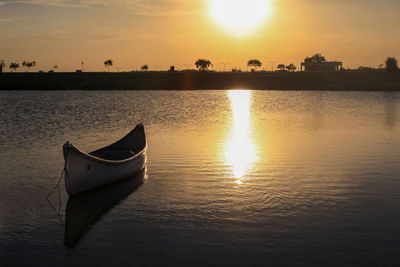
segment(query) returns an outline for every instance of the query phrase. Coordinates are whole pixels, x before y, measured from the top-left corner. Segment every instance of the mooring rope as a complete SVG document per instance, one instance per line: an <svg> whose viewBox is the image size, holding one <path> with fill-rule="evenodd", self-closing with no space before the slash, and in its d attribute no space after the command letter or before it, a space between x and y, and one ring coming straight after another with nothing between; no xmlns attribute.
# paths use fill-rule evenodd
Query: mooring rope
<svg viewBox="0 0 400 267"><path fill-rule="evenodd" d="M64 176L64 174L67 175L67 163L69 151L68 146L66 150L64 166L59 179L56 185L54 186L50 192L46 197L47 200L52 194L57 187L58 187L59 190L59 187L61 180Z"/></svg>
<svg viewBox="0 0 400 267"><path fill-rule="evenodd" d="M65 169L62 170L64 171L62 171L59 179L57 183L52 189L48 195L47 194L46 199L48 199L53 193L57 187L59 187L61 180L62 179L64 175Z"/></svg>
<svg viewBox="0 0 400 267"><path fill-rule="evenodd" d="M52 189L48 195L46 196L46 200L50 203L54 210L55 210L54 206L52 204L49 200L49 198L58 187L58 194L59 204L58 211L58 215L61 221L61 214L60 216L62 202L61 198L60 183L63 177L65 177L65 179L68 175L67 167L67 163L69 151L68 147L67 145L65 156L65 160L63 169L57 183Z"/></svg>

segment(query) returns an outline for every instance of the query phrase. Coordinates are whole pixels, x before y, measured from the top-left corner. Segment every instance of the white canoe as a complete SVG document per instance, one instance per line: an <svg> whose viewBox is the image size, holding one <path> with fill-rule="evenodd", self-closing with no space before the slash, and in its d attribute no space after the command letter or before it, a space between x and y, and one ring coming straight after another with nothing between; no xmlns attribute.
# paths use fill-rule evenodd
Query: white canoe
<svg viewBox="0 0 400 267"><path fill-rule="evenodd" d="M65 185L67 193L71 196L94 188L108 184L139 173L145 167L147 160L147 144L143 125L139 124L133 130L120 140L110 145L92 152L88 153L83 152L68 142L64 144L63 149L65 164Z"/></svg>

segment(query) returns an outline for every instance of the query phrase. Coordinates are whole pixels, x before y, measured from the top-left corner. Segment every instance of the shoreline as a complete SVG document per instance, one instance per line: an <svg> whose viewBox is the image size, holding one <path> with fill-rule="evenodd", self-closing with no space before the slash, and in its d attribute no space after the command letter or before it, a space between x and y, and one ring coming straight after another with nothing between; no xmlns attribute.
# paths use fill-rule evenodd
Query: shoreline
<svg viewBox="0 0 400 267"><path fill-rule="evenodd" d="M150 72L113 72L53 73L0 73L0 90L216 90L239 89L270 90L294 90L359 91L400 91L400 72L370 71L311 72L242 72L238 73L228 72L201 72L197 71L165 72L148 71Z"/></svg>

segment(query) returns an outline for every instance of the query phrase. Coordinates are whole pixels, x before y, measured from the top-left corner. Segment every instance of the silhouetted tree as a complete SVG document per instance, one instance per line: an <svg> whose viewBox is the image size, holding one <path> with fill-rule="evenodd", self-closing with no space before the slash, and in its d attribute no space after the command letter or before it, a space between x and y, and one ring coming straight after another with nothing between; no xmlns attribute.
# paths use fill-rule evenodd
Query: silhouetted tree
<svg viewBox="0 0 400 267"><path fill-rule="evenodd" d="M208 70L208 69L212 64L210 60L204 59L199 59L195 62L196 68L197 68L201 71L205 71Z"/></svg>
<svg viewBox="0 0 400 267"><path fill-rule="evenodd" d="M283 64L279 64L277 67L279 70L284 71L286 68L287 67Z"/></svg>
<svg viewBox="0 0 400 267"><path fill-rule="evenodd" d="M326 58L320 54L315 54L311 57L307 57L305 60L305 63L317 63L326 62Z"/></svg>
<svg viewBox="0 0 400 267"><path fill-rule="evenodd" d="M32 67L36 66L36 61L29 62L23 61L22 64L25 68L26 67L28 72L30 71L28 70Z"/></svg>
<svg viewBox="0 0 400 267"><path fill-rule="evenodd" d="M9 68L13 70L14 71L16 71L17 68L19 68L19 64L17 63L12 62L12 64L11 62Z"/></svg>
<svg viewBox="0 0 400 267"><path fill-rule="evenodd" d="M253 67L254 69L258 69L257 68L262 66L261 60L260 62L258 59L250 59L247 64L248 67Z"/></svg>
<svg viewBox="0 0 400 267"><path fill-rule="evenodd" d="M200 71L204 71L208 69L211 65L211 62L209 60L205 59L198 59L195 63L196 68L200 70Z"/></svg>
<svg viewBox="0 0 400 267"><path fill-rule="evenodd" d="M295 65L293 64L288 64L290 65L286 66L286 69L289 71L293 72L297 69Z"/></svg>
<svg viewBox="0 0 400 267"><path fill-rule="evenodd" d="M148 65L146 63L145 65L141 66L141 70L144 71L148 71L149 69Z"/></svg>
<svg viewBox="0 0 400 267"><path fill-rule="evenodd" d="M1 59L0 62L0 69L4 68L6 64L5 63L3 59Z"/></svg>
<svg viewBox="0 0 400 267"><path fill-rule="evenodd" d="M105 67L109 68L108 69L108 73L110 70L110 66L114 65L113 64L113 61L110 59L106 60L104 63Z"/></svg>
<svg viewBox="0 0 400 267"><path fill-rule="evenodd" d="M317 63L325 62L326 60L326 58L320 54L314 54L311 58L313 62L319 62Z"/></svg>
<svg viewBox="0 0 400 267"><path fill-rule="evenodd" d="M386 64L386 70L389 71L397 71L398 69L397 60L393 57L389 57L388 59L387 57Z"/></svg>

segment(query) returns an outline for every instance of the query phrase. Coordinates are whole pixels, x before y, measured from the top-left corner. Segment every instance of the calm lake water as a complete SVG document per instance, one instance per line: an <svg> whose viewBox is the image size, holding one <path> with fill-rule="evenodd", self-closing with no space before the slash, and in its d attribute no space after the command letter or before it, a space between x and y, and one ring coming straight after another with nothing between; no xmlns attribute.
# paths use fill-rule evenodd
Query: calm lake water
<svg viewBox="0 0 400 267"><path fill-rule="evenodd" d="M0 266L107 266L268 265L286 265L387 266L400 264L400 93L370 92L236 91L124 91L0 92ZM60 213L57 192L50 197L51 206L44 197L57 182L63 166L62 144L68 140L85 151L90 151L117 140L139 123L144 123L148 140L148 163L146 172L123 183L111 186L78 199L69 200L62 183ZM67 230L64 221L66 214L74 227Z"/></svg>

